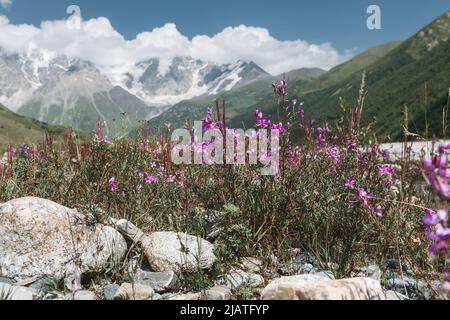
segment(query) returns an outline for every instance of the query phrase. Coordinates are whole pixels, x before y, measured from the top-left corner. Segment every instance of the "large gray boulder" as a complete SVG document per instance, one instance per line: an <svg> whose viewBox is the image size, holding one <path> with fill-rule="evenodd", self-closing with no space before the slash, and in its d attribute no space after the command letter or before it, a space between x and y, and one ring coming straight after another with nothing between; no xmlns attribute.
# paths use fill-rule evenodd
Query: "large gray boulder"
<svg viewBox="0 0 450 320"><path fill-rule="evenodd" d="M27 197L13 200L0 205L0 275L19 280L34 277L62 277L92 267L98 267L112 259L120 261L127 251L127 245L122 235L113 228L97 224L91 225L87 222L85 216L72 209L67 208L51 201L32 197Z"/></svg>

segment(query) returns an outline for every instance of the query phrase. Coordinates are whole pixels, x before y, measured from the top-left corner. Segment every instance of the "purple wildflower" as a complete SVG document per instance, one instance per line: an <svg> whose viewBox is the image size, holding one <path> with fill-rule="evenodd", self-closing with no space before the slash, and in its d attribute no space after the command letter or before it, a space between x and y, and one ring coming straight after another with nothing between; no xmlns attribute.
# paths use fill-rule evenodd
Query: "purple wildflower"
<svg viewBox="0 0 450 320"><path fill-rule="evenodd" d="M154 176L150 175L147 175L145 181L148 184L154 184L158 182L158 178Z"/></svg>
<svg viewBox="0 0 450 320"><path fill-rule="evenodd" d="M116 192L117 190L117 183L114 177L108 180L108 184L110 187L112 192Z"/></svg>
<svg viewBox="0 0 450 320"><path fill-rule="evenodd" d="M352 177L350 177L345 180L345 187L347 187L351 189L355 189L356 179Z"/></svg>

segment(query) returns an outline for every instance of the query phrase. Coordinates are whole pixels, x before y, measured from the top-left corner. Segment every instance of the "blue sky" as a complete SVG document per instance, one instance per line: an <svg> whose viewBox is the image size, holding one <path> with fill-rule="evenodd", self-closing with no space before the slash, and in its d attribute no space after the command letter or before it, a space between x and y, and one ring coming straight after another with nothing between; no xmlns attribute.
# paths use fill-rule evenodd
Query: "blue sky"
<svg viewBox="0 0 450 320"><path fill-rule="evenodd" d="M128 39L135 37L138 33L161 26L168 22L174 22L181 33L189 37L200 34L213 35L228 26L234 26L242 24L267 28L275 38L282 40L292 40L301 39L313 43L331 42L338 50L357 48L361 50L387 41L407 38L446 10L450 10L450 1L444 0L421 1L417 0L349 0L345 1L325 0L306 1L296 0L271 1L261 0L228 0L224 1L210 0L165 0L161 1L137 0L15 0L8 9L3 11L12 23L31 23L39 26L41 21L66 18L65 8L72 3L81 6L83 19L87 19L102 16L108 17L114 27ZM365 11L369 4L376 4L381 7L383 28L381 31L369 31L365 26L366 16Z"/></svg>

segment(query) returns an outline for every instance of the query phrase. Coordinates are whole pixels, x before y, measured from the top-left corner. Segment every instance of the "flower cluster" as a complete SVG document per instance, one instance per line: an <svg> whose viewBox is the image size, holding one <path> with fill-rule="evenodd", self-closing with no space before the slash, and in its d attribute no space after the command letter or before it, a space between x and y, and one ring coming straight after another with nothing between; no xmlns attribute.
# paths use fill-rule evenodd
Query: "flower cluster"
<svg viewBox="0 0 450 320"><path fill-rule="evenodd" d="M448 182L450 178L450 170L448 167L448 157L444 150L448 149L450 146L445 146L440 148L441 152L440 155L432 158L430 157L425 158L424 163L424 170L426 174L426 179L428 184L433 188L434 192L444 198L450 198L450 188Z"/></svg>
<svg viewBox="0 0 450 320"><path fill-rule="evenodd" d="M111 190L114 194L117 190L117 183L115 177L113 177L109 179L107 183L111 189Z"/></svg>
<svg viewBox="0 0 450 320"><path fill-rule="evenodd" d="M132 172L138 176L148 185L152 185L160 183L172 184L176 184L180 189L184 188L185 180L184 174L182 171L178 171L174 174L168 174L164 168L157 165L154 161L149 164L149 169L153 169L159 171L156 173L150 174L135 167L130 168L131 172Z"/></svg>
<svg viewBox="0 0 450 320"><path fill-rule="evenodd" d="M353 203L361 203L362 207L368 209L374 213L377 217L381 218L382 216L382 207L379 205L373 206L370 204L370 200L374 199L376 195L367 192L365 189L361 188L357 190L356 197L353 198L348 202ZM350 181L350 183L352 182L354 181Z"/></svg>
<svg viewBox="0 0 450 320"><path fill-rule="evenodd" d="M278 131L281 136L285 134L286 133L286 129L282 122L277 123L273 123L266 117L264 115L260 110L256 110L255 112L256 120L256 127L260 128L264 128L268 129L269 128L272 130L278 130Z"/></svg>
<svg viewBox="0 0 450 320"><path fill-rule="evenodd" d="M281 96L285 96L287 93L288 85L287 81L283 80L281 80L281 81L277 83L273 83L272 86L274 88L274 92L279 95Z"/></svg>
<svg viewBox="0 0 450 320"><path fill-rule="evenodd" d="M267 119L261 111L257 110L255 111L256 121L256 126L262 128L267 128L271 126L272 125L271 121Z"/></svg>
<svg viewBox="0 0 450 320"><path fill-rule="evenodd" d="M208 115L202 120L203 122L203 130L206 131L211 130L218 129L222 130L224 128L224 124L222 122L218 121L216 121L213 117L213 110L212 108L208 108Z"/></svg>
<svg viewBox="0 0 450 320"><path fill-rule="evenodd" d="M330 130L328 127L328 125L327 124L324 128L320 127L316 128L315 132L316 134L316 138L317 144L319 147L320 148L324 146L326 142L325 135L325 134L330 132Z"/></svg>
<svg viewBox="0 0 450 320"><path fill-rule="evenodd" d="M424 172L426 181L431 187L433 192L436 196L436 204L439 210L435 211L429 208L423 220L424 225L428 230L425 236L433 242L428 249L430 253L445 256L448 254L448 245L450 237L450 229L448 226L448 211L442 207L444 207L442 201L446 202L450 197L450 189L449 185L450 175L450 169L448 166L448 156L446 151L450 149L450 145L442 145L439 149L439 155L432 157L426 157L424 160ZM446 294L450 293L450 278L446 269L444 275L443 293Z"/></svg>
<svg viewBox="0 0 450 320"><path fill-rule="evenodd" d="M426 215L423 220L425 227L435 229L426 233L427 238L435 242L429 247L429 252L434 253L446 253L448 250L448 242L450 234L450 228L448 228L448 212L445 210L439 210L436 212L428 208Z"/></svg>

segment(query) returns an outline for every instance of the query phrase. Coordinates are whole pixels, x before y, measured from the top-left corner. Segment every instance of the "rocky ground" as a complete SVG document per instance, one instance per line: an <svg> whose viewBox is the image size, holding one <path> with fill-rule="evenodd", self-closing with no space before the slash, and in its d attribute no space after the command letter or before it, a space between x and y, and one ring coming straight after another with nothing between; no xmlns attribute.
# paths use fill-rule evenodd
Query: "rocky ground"
<svg viewBox="0 0 450 320"><path fill-rule="evenodd" d="M423 155L428 155L431 153L437 153L440 145L445 145L450 144L450 140L440 140L438 141L416 141L409 144L411 151L411 158L417 160L422 159ZM389 143L381 144L380 148L389 152L392 156L391 160L395 161L399 157L401 157L403 152L404 146L404 142L398 142L396 143Z"/></svg>
<svg viewBox="0 0 450 320"><path fill-rule="evenodd" d="M332 264L328 270L320 267L312 255L299 249L292 249L290 253L292 260L288 263L280 263L276 257L270 257L273 262L270 268L256 257L242 257L239 267L218 276L213 287L199 292L180 287L180 274L194 274L202 270L206 272L215 264L214 243L187 234L171 232L155 232L147 235L128 221L109 219L103 225L78 212L44 199L27 197L0 204L0 300L230 300L234 299L291 300L386 300L431 299L435 297L438 281L428 282L418 279L411 270L400 268L395 259L385 266L372 265L361 268L350 279L334 279ZM88 275L109 268L113 271L119 265L129 277L114 277L114 271L109 272L111 276L95 282ZM133 248L141 248L143 260L130 257Z"/></svg>

